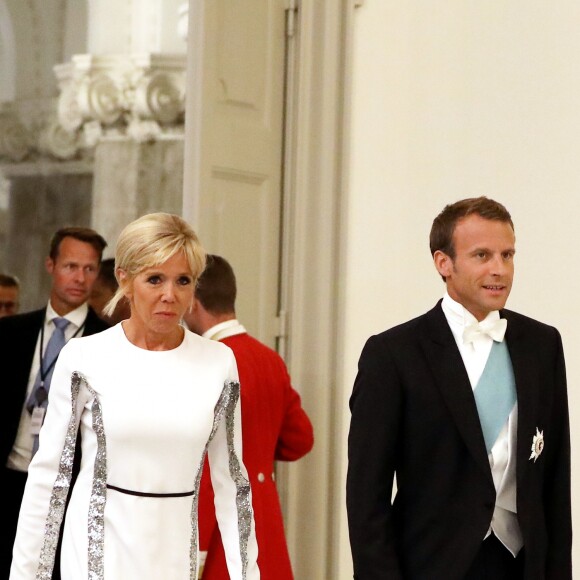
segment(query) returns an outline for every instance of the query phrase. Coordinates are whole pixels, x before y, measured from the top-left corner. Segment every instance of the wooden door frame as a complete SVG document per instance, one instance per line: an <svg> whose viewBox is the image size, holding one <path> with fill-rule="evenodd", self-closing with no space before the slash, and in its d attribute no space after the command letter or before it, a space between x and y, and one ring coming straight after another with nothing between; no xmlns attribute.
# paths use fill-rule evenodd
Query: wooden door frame
<svg viewBox="0 0 580 580"><path fill-rule="evenodd" d="M344 325L341 306L344 301L340 282L343 269L344 218L346 209L348 122L352 12L358 0L288 0L288 7L296 6L297 37L294 47L294 82L289 96L292 100L287 119L286 183L282 257L286 267L281 282L282 307L287 313L285 356L294 386L300 392L315 429L315 446L311 453L296 463L282 466L278 482L284 497L288 544L296 578L340 578L340 554L344 541L344 484L345 444L343 440L342 409L346 395L342 392L341 367L342 352L341 331ZM202 26L205 0L189 0L188 55L183 215L196 227L202 174L201 133L203 129L202 100L204 30Z"/></svg>
<svg viewBox="0 0 580 580"><path fill-rule="evenodd" d="M343 439L342 411L347 395L343 393L341 376L343 312L342 278L344 249L348 155L350 66L352 18L356 0L300 0L297 11L298 33L296 52L293 115L288 120L290 155L285 171L289 174L290 188L284 226L290 232L282 252L287 253L288 271L282 280L288 299L288 341L286 359L294 385L299 391L315 426L315 446L310 454L296 463L285 466L283 472L286 486L286 523L288 543L296 578L340 578L340 556L345 539L344 476L346 451Z"/></svg>

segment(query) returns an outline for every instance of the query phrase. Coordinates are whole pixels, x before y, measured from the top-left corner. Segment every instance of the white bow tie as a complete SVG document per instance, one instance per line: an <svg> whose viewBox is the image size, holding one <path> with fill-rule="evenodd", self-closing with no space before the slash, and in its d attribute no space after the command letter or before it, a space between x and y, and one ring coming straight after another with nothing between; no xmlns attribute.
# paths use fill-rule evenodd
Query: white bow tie
<svg viewBox="0 0 580 580"><path fill-rule="evenodd" d="M463 332L463 342L466 344L473 342L479 337L486 335L490 337L497 342L502 342L507 328L507 320L503 318L492 320L485 320L481 322L476 321L466 326Z"/></svg>

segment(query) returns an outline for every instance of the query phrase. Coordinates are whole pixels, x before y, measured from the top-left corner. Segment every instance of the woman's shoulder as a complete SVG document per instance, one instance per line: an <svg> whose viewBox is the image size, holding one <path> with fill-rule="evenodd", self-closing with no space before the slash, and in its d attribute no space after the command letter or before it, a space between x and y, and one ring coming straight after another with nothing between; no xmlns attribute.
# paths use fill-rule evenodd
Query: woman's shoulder
<svg viewBox="0 0 580 580"><path fill-rule="evenodd" d="M219 341L213 340L199 335L185 328L185 340L187 345L208 355L221 356L227 356L225 357L233 356L233 352L231 348Z"/></svg>
<svg viewBox="0 0 580 580"><path fill-rule="evenodd" d="M105 348L109 345L117 345L122 339L124 335L121 325L119 324L112 326L93 334L80 336L70 339L65 346L69 347L69 349L74 348L78 349Z"/></svg>

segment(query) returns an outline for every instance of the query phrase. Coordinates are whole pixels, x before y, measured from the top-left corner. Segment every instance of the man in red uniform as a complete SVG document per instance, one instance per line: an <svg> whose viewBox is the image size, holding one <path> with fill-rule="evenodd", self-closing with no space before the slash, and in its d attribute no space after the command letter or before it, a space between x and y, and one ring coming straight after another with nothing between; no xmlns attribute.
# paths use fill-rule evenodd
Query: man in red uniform
<svg viewBox="0 0 580 580"><path fill-rule="evenodd" d="M286 542L280 502L274 478L274 464L276 460L295 461L307 454L313 447L313 430L311 421L302 407L299 394L292 388L290 378L283 359L274 351L249 335L236 318L235 303L237 289L235 275L229 263L221 256L209 255L206 268L197 283L193 306L185 321L190 329L199 334L225 343L233 350L238 367L241 389L243 458L250 480L259 553L258 562L262 580L293 580L293 575ZM219 530L216 524L209 470L206 462L200 490L199 511L200 549L207 552L202 578L206 580L229 579Z"/></svg>

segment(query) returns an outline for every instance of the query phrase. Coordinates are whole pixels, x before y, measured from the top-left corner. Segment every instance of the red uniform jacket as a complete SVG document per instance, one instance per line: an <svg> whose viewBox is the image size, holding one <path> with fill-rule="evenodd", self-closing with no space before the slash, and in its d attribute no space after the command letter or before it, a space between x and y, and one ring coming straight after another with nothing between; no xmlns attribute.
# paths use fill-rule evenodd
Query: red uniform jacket
<svg viewBox="0 0 580 580"><path fill-rule="evenodd" d="M258 562L262 580L292 580L293 576L284 531L280 502L274 478L274 460L294 461L308 453L313 447L313 428L310 420L302 407L299 394L292 388L289 375L283 359L274 351L247 334L243 333L222 339L234 352L239 372L241 393L243 458L250 480L258 546ZM200 489L199 514L200 550L208 550L202 578L206 580L229 579L219 529L216 523L209 469L206 461Z"/></svg>

